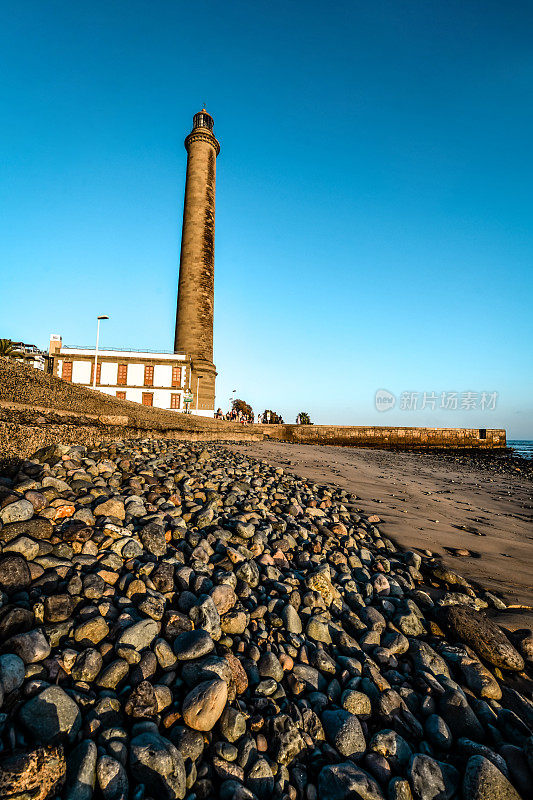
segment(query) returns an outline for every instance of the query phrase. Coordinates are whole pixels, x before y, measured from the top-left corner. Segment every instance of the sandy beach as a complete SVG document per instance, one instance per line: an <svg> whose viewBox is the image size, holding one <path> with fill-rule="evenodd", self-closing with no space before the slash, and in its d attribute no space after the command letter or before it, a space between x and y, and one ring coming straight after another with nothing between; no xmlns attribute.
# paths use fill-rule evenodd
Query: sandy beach
<svg viewBox="0 0 533 800"><path fill-rule="evenodd" d="M353 492L359 497L364 513L379 515L381 531L402 547L430 551L467 578L502 596L509 606L533 606L532 570L533 564L532 483L525 476L500 473L468 463L457 464L437 455L326 446L294 445L276 442L253 442L230 447L284 468L288 472L323 483L334 484ZM533 627L533 612L513 610L498 615L499 623L511 627ZM454 549L467 549L472 556L453 556Z"/></svg>

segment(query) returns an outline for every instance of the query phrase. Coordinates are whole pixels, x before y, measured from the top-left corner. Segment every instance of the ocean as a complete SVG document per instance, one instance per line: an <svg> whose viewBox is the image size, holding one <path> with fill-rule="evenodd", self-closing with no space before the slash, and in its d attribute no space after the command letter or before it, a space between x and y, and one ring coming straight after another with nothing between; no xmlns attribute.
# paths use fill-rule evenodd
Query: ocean
<svg viewBox="0 0 533 800"><path fill-rule="evenodd" d="M524 458L533 459L533 441L529 440L512 440L507 442L507 445L515 450L516 454Z"/></svg>

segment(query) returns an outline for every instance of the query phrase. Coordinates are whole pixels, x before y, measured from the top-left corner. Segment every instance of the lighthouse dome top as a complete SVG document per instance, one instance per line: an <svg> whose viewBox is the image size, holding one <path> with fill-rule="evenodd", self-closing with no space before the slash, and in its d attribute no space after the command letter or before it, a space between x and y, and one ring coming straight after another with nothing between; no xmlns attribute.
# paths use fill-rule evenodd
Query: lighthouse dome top
<svg viewBox="0 0 533 800"><path fill-rule="evenodd" d="M200 112L196 113L193 118L193 129L200 128L205 128L209 130L209 131L213 131L214 121L210 114L209 114L204 107Z"/></svg>

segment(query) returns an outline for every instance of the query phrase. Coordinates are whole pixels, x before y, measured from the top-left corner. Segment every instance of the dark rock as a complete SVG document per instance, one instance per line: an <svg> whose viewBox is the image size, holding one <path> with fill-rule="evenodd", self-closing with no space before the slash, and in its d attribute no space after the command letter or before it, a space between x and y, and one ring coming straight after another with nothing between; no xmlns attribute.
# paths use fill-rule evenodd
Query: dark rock
<svg viewBox="0 0 533 800"><path fill-rule="evenodd" d="M44 616L45 622L54 623L64 621L70 618L74 609L74 602L70 594L56 594L45 598L44 605Z"/></svg>
<svg viewBox="0 0 533 800"><path fill-rule="evenodd" d="M419 800L450 800L454 795L459 784L460 777L458 772L453 766L437 761L429 756L418 753L412 758L408 769L408 773L414 796Z"/></svg>
<svg viewBox="0 0 533 800"><path fill-rule="evenodd" d="M130 766L133 777L140 783L145 785L150 795L161 800L183 800L186 793L186 775L184 762L182 754L171 742L154 731L149 731L134 737L130 745Z"/></svg>
<svg viewBox="0 0 533 800"><path fill-rule="evenodd" d="M199 658L210 653L214 650L214 642L208 632L202 629L196 629L189 632L183 633L176 637L173 645L174 653L180 661L185 661Z"/></svg>
<svg viewBox="0 0 533 800"><path fill-rule="evenodd" d="M164 528L159 524L155 522L150 522L140 530L139 536L145 549L149 552L156 556L164 556L167 551L167 545Z"/></svg>
<svg viewBox="0 0 533 800"><path fill-rule="evenodd" d="M47 745L27 752L12 753L0 756L0 798L24 800L29 797L33 800L49 800L60 795L65 778L66 770L66 763L62 746Z"/></svg>
<svg viewBox="0 0 533 800"><path fill-rule="evenodd" d="M500 668L515 671L522 671L524 667L524 661L522 657L502 631L501 628L480 611L476 611L464 605L455 605L441 608L439 618L441 622L453 637L468 645L476 652L479 657Z"/></svg>
<svg viewBox="0 0 533 800"><path fill-rule="evenodd" d="M22 706L19 713L20 719L24 726L39 743L48 743L55 744L64 739L73 742L81 726L81 716L78 706L59 686L49 686Z"/></svg>
<svg viewBox="0 0 533 800"><path fill-rule="evenodd" d="M479 755L471 757L467 763L462 786L464 800L522 800L519 794L503 774L487 759Z"/></svg>
<svg viewBox="0 0 533 800"><path fill-rule="evenodd" d="M23 556L14 554L0 556L0 589L9 594L15 593L26 589L31 583L31 574L27 563Z"/></svg>
<svg viewBox="0 0 533 800"><path fill-rule="evenodd" d="M147 718L154 717L157 713L157 698L153 686L146 680L140 683L130 694L126 703L125 708L126 714L135 718Z"/></svg>
<svg viewBox="0 0 533 800"><path fill-rule="evenodd" d="M323 712L321 719L327 739L339 752L342 756L349 757L355 760L361 757L364 753L366 749L366 741L358 718L354 715L344 710L340 710L327 711Z"/></svg>
<svg viewBox="0 0 533 800"><path fill-rule="evenodd" d="M324 767L319 774L318 787L318 797L322 800L347 800L351 798L355 800L386 800L377 781L364 770L349 761Z"/></svg>

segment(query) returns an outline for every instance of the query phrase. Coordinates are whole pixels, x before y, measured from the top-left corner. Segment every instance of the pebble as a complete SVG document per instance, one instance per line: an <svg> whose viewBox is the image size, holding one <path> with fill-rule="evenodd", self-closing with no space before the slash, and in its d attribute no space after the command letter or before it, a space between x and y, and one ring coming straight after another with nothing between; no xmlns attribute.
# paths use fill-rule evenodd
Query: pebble
<svg viewBox="0 0 533 800"><path fill-rule="evenodd" d="M503 774L487 759L479 755L475 755L468 760L462 784L463 800L523 800L518 792Z"/></svg>
<svg viewBox="0 0 533 800"><path fill-rule="evenodd" d="M533 775L533 708L526 688L533 664L533 633L525 629L509 636L479 610L488 604L495 614L502 604L442 564L430 553L401 552L381 532L379 518L371 520L348 491L298 478L220 445L141 439L92 447L51 446L21 464L20 472L0 486L0 702L0 787L13 785L20 796L69 800L206 800L211 797L232 800L345 800L453 800L525 799Z"/></svg>
<svg viewBox="0 0 533 800"><path fill-rule="evenodd" d="M38 743L51 743L55 744L63 740L74 741L81 725L81 715L78 706L64 690L58 686L49 686L23 705L19 713L20 719L25 728L30 732Z"/></svg>

